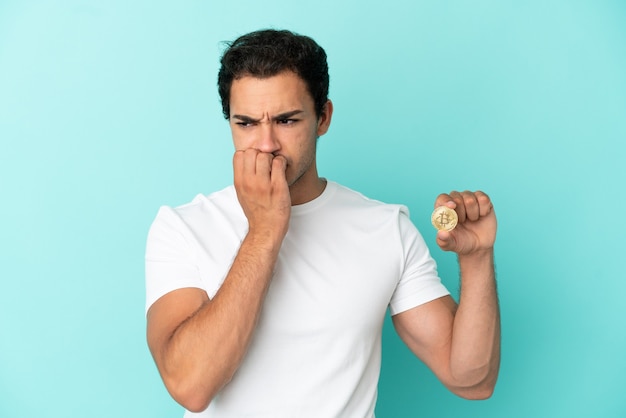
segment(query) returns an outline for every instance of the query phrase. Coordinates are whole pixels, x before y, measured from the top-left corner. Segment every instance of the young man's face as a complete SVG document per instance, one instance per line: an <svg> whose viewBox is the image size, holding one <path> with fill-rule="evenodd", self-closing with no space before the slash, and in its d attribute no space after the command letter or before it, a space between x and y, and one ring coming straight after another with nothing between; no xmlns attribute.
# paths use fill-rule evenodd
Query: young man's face
<svg viewBox="0 0 626 418"><path fill-rule="evenodd" d="M293 72L284 72L274 76L262 79L248 76L233 81L230 94L230 123L234 144L237 151L252 148L267 153L283 156L287 161L286 177L293 196L295 191L304 196L309 188L315 188L319 182L316 166L316 140L328 130L332 113L332 104L328 101L320 118L315 114L314 102L303 80Z"/></svg>

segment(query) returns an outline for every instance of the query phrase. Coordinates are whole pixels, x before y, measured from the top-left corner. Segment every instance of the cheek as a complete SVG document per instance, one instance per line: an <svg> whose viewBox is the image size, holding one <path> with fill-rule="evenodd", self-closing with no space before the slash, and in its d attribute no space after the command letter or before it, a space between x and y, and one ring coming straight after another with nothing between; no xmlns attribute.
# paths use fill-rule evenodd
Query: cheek
<svg viewBox="0 0 626 418"><path fill-rule="evenodd" d="M242 132L239 130L231 130L231 135L235 150L242 150L252 148L254 143L254 136L247 132Z"/></svg>
<svg viewBox="0 0 626 418"><path fill-rule="evenodd" d="M230 127L231 137L232 141L235 146L236 149L237 147L237 146L240 140L237 134L231 125Z"/></svg>
<svg viewBox="0 0 626 418"><path fill-rule="evenodd" d="M294 153L294 157L298 159L298 161L293 161L298 165L300 169L307 169L312 163L315 159L316 151L316 145L315 138L310 137L302 138L301 142L298 143L297 156Z"/></svg>
<svg viewBox="0 0 626 418"><path fill-rule="evenodd" d="M293 150L297 152L297 154L301 156L301 158L308 159L310 154L315 153L316 143L316 137L313 132L307 130L298 135L293 142Z"/></svg>

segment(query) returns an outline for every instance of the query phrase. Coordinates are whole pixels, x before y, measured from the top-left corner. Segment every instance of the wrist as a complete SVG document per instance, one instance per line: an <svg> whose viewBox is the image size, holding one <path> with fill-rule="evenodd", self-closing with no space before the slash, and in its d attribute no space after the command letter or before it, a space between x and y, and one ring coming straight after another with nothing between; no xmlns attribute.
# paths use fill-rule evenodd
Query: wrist
<svg viewBox="0 0 626 418"><path fill-rule="evenodd" d="M286 234L286 229L284 232L281 228L259 227L249 227L249 229L245 239L250 244L255 247L262 248L272 251L279 249Z"/></svg>
<svg viewBox="0 0 626 418"><path fill-rule="evenodd" d="M480 250L467 254L459 254L458 257L459 266L461 270L461 273L468 270L472 271L476 270L493 269L494 261L494 252L493 248L487 248L489 249Z"/></svg>
<svg viewBox="0 0 626 418"><path fill-rule="evenodd" d="M463 254L458 254L459 262L464 261L472 262L476 262L492 260L494 252L493 246L489 248L479 250L475 250L469 253Z"/></svg>

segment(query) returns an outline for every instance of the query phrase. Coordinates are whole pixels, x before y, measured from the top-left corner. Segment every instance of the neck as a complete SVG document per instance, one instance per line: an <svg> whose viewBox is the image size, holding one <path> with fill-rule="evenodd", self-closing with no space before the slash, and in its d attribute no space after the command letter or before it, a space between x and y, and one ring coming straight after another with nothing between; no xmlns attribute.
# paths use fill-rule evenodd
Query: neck
<svg viewBox="0 0 626 418"><path fill-rule="evenodd" d="M325 179L316 176L315 179L305 186L299 181L290 186L290 192L292 205L297 205L306 203L311 201L318 197L322 194L325 189L327 182Z"/></svg>

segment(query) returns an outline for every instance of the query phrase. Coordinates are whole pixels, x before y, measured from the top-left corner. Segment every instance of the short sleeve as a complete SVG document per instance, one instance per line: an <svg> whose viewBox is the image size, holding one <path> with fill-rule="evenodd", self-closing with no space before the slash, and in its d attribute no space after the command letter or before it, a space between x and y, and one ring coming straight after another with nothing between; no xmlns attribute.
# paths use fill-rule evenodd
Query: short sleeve
<svg viewBox="0 0 626 418"><path fill-rule="evenodd" d="M402 208L399 214L399 228L403 251L404 263L401 277L390 302L390 311L392 316L440 297L450 294L439 278L435 261L431 256L425 241L417 229L410 220L407 208Z"/></svg>
<svg viewBox="0 0 626 418"><path fill-rule="evenodd" d="M192 234L185 223L171 207L164 206L159 211L149 230L146 247L145 262L146 297L146 312L153 303L162 296L174 290L191 287L203 288L197 264L197 248Z"/></svg>

